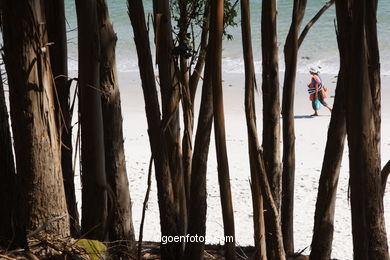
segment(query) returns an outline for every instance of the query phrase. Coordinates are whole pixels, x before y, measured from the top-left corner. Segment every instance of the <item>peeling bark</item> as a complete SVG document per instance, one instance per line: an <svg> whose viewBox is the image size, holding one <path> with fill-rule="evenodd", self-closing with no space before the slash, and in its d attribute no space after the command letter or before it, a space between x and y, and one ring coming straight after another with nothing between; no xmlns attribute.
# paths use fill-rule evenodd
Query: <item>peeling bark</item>
<svg viewBox="0 0 390 260"><path fill-rule="evenodd" d="M72 159L72 124L71 126L72 117L70 109L70 82L67 77L68 73L67 61L68 63L67 47L64 0L51 0L49 1L44 1L45 5L45 11L47 19L47 25L48 41L54 43L50 47L50 58L53 74L55 81L55 89L54 98L55 102L57 126L59 134L61 138L61 162L64 185L70 224L71 234L74 237L78 237L80 234L79 213L78 212L75 192L74 175Z"/></svg>
<svg viewBox="0 0 390 260"><path fill-rule="evenodd" d="M109 241L115 242L125 247L124 250L135 249L135 240L134 229L132 219L132 205L130 195L129 186L126 168L122 122L121 102L117 72L115 50L117 39L109 15L107 5L105 0L97 0L98 21L101 51L100 60L100 84L102 91L102 113L103 117L106 173L107 181L113 192L114 196L109 202L108 208L112 209L111 216L108 220L108 237ZM117 247L115 253L119 252Z"/></svg>
<svg viewBox="0 0 390 260"><path fill-rule="evenodd" d="M47 231L61 237L69 236L69 223L62 177L60 143L54 115L54 93L52 72L50 63L43 1L37 1L25 0L17 2L10 0L4 2L4 25L3 29L5 62L10 90L10 100L12 127L15 146L17 172L21 179L20 187L23 189L22 204L25 208L26 229L31 232L50 220L64 216L61 219L48 225Z"/></svg>

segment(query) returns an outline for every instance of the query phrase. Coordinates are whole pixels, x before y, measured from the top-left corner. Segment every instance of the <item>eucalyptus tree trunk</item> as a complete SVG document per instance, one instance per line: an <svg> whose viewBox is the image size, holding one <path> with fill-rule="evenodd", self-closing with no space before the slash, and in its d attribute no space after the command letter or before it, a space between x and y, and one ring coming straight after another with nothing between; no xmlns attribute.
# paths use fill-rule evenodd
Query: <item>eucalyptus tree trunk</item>
<svg viewBox="0 0 390 260"><path fill-rule="evenodd" d="M113 192L114 196L110 202L108 208L112 209L112 216L107 220L109 241L115 241L129 249L135 248L135 239L132 218L132 205L130 197L128 178L127 176L122 123L121 101L117 74L115 50L117 39L109 15L107 5L105 0L97 0L98 24L101 50L100 59L100 84L102 91L102 113L103 117L106 173L107 182Z"/></svg>
<svg viewBox="0 0 390 260"><path fill-rule="evenodd" d="M241 0L241 22L242 36L243 52L245 68L245 103L248 132L248 145L251 176L251 184L253 208L254 236L255 252L253 256L254 259L263 260L267 260L266 242L264 216L263 199L259 182L259 174L256 170L257 151L256 142L253 138L257 139L256 118L254 94L256 83L253 55L250 18L250 4L248 0ZM255 127L252 134L252 139L250 128L252 122Z"/></svg>
<svg viewBox="0 0 390 260"><path fill-rule="evenodd" d="M190 202L188 206L188 234L201 236L205 237L206 233L206 223L207 201L206 183L207 165L210 142L211 131L213 119L213 107L211 77L209 66L212 55L212 46L210 46L207 52L204 82L202 88L202 95L195 141L193 157L190 194L196 194L196 196L190 196ZM185 250L184 259L196 260L197 259L204 259L204 242L197 243L187 243Z"/></svg>
<svg viewBox="0 0 390 260"><path fill-rule="evenodd" d="M54 87L49 54L44 7L44 1L38 0L33 0L14 1L10 0L3 3L3 33L5 62L10 92L10 102L12 126L15 148L17 172L20 179L19 188L23 190L21 207L25 209L26 231L32 231L49 222L46 231L60 237L69 236L69 222L66 204L61 167L61 158L60 143L54 115Z"/></svg>
<svg viewBox="0 0 390 260"><path fill-rule="evenodd" d="M211 73L215 52L215 44L208 44L205 60L205 69L200 108L193 155L192 163L190 189L190 194L196 194L196 196L190 196L188 208L188 234L201 236L205 237L206 233L206 223L207 201L206 183L207 165L210 142L211 131L213 120L213 95L211 82L213 73ZM185 250L184 259L196 260L204 258L204 241L197 243L187 243ZM197 84L193 84L191 89L192 105L193 103ZM204 36L205 31L202 31L202 41L207 38L207 32ZM210 42L214 42L215 35L213 33L210 37ZM196 67L202 67L202 63L199 59ZM192 76L191 79L196 80ZM193 73L200 73L200 71L196 72Z"/></svg>
<svg viewBox="0 0 390 260"><path fill-rule="evenodd" d="M281 164L280 143L281 139L280 134L280 112L279 81L277 27L277 5L276 0L262 1L262 19L261 23L262 27L262 69L263 67L262 78L263 108L263 143L265 164L268 178L276 206L280 210L281 180Z"/></svg>
<svg viewBox="0 0 390 260"><path fill-rule="evenodd" d="M54 95L58 132L61 139L61 162L67 206L69 215L71 236L75 237L79 236L80 232L79 217L76 200L74 178L74 173L72 161L72 116L70 109L70 80L68 80L68 66L67 45L64 0L53 0L49 1L44 1L45 5L45 11L47 22L47 27L48 41L54 43L50 47L50 58L52 70L55 82L55 89L56 91Z"/></svg>
<svg viewBox="0 0 390 260"><path fill-rule="evenodd" d="M2 72L0 70L0 165L1 169L0 174L0 198L0 245L4 247L13 249L19 247L26 247L27 245L25 233L24 219L23 215L24 215L21 198L21 189L19 189L18 180L15 169L11 135L10 131L9 120L4 92L3 80L1 76Z"/></svg>
<svg viewBox="0 0 390 260"><path fill-rule="evenodd" d="M285 63L285 72L283 88L282 113L283 117L283 161L282 184L282 193L281 216L282 226L284 245L287 255L292 254L294 250L293 221L294 211L294 189L295 167L295 141L294 118L294 96L297 65L298 45L298 36L300 27L305 11L307 0L294 0L292 19L292 21L286 41L284 49Z"/></svg>
<svg viewBox="0 0 390 260"><path fill-rule="evenodd" d="M346 2L342 1L336 1L336 13L339 26L344 26L340 31L341 38L346 45L346 52L339 55L345 55L346 70L344 75L349 79L346 85L346 113L350 166L351 205L352 215L352 228L354 252L354 259L389 259L385 222L384 220L382 190L381 184L379 143L380 137L380 95L380 84L378 80L379 68L375 61L379 56L379 52L375 43L376 33L374 33L376 26L371 17L376 17L376 9L375 4L371 5L359 0Z"/></svg>
<svg viewBox="0 0 390 260"><path fill-rule="evenodd" d="M205 65L206 52L208 44L209 28L209 20L210 6L207 2L206 4L203 16L202 30L200 40L199 50L199 54L197 58L197 61L191 74L189 80L189 86L191 95L191 99L192 109L193 111L194 101L200 77L201 79L201 74Z"/></svg>
<svg viewBox="0 0 390 260"><path fill-rule="evenodd" d="M188 60L185 56L185 53L180 53L179 58L179 75L181 87L181 94L184 124L184 127L182 143L183 155L182 157L183 173L186 197L186 202L189 203L190 193L190 188L192 157L192 140L194 120L194 115L193 106L191 100L191 94L189 86L189 80L190 74ZM179 8L180 12L179 25L179 33L178 37L179 45L179 49L186 50L188 43L187 35L188 29L188 17L187 6L188 4L186 0L179 0Z"/></svg>
<svg viewBox="0 0 390 260"><path fill-rule="evenodd" d="M79 103L81 130L81 149L82 213L81 232L89 238L94 239L105 240L107 235L106 229L107 213L107 186L105 160L104 135L101 98L100 77L100 40L98 28L97 9L97 2L93 0L76 0L76 7L78 27L79 73Z"/></svg>
<svg viewBox="0 0 390 260"><path fill-rule="evenodd" d="M315 212L313 233L310 257L311 260L329 260L331 257L334 226L334 218L336 199L337 188L344 147L344 143L346 135L346 130L345 111L343 102L345 98L344 93L345 84L343 78L342 66L345 66L344 62L340 62L341 68L339 74L336 90L336 94L333 107L328 133L327 140L320 178Z"/></svg>
<svg viewBox="0 0 390 260"><path fill-rule="evenodd" d="M373 80L379 71L369 69L374 53L379 54L378 50L368 50L368 46L375 49L375 45L367 43L375 41L376 34L368 31L375 22L371 26L366 22L376 15L376 9L366 5L366 1L356 0L349 1L336 1L336 11L338 23L344 29L340 29L341 40L346 44L345 52L339 55L346 55L346 64L345 77L349 79L346 85L346 124L348 139L350 162L350 180L353 242L354 250L354 259L389 259L383 204L380 168L379 134L378 123L380 119L380 100L377 95L380 91L380 82Z"/></svg>
<svg viewBox="0 0 390 260"><path fill-rule="evenodd" d="M210 61L212 65L211 71L212 75L213 99L215 140L218 168L218 176L220 191L224 228L224 232L225 238L229 237L232 241L225 241L225 257L227 260L236 259L235 250L235 242L234 219L229 173L228 159L227 155L225 131L224 108L223 102L222 79L221 65L222 53L223 18L224 14L224 0L218 0L210 2L210 35L213 35L213 42L210 38L210 44L214 44L214 49L215 53L213 57L215 59Z"/></svg>
<svg viewBox="0 0 390 260"><path fill-rule="evenodd" d="M156 60L158 66L162 105L162 128L163 134L166 140L171 178L172 185L174 193L174 199L176 207L176 211L178 216L178 235L182 235L186 234L187 216L185 186L183 173L181 140L180 133L180 119L179 114L180 92L180 86L177 62L176 63L172 52L173 48L172 30L170 9L168 0L153 1L155 14Z"/></svg>
<svg viewBox="0 0 390 260"><path fill-rule="evenodd" d="M174 199L173 189L171 181L171 174L168 159L168 153L166 148L165 139L161 129L162 125L154 72L151 52L150 48L148 32L145 20L145 15L142 0L128 0L128 9L130 18L134 33L134 39L137 51L140 74L144 96L146 116L148 125L148 132L153 159L155 163L155 167L159 205L160 215L161 236L174 235L178 235L178 223L176 207ZM180 257L181 245L177 243L169 243L165 244L160 244L161 259L177 259Z"/></svg>
<svg viewBox="0 0 390 260"><path fill-rule="evenodd" d="M181 90L182 92L182 103L184 123L184 131L182 144L183 150L183 171L185 183L186 197L187 204L191 203L190 202L191 182L193 154L193 142L192 142L194 122L194 105L196 92L201 75L205 62L205 58L208 39L209 9L209 6L207 3L203 15L204 20L202 24L201 36L199 46L199 53L194 69L185 57L180 57L180 79L182 86ZM182 46L188 45L188 39L186 39L186 35L190 21L188 20L187 1L181 0L180 2L180 26L179 39L182 43ZM189 213L189 204L186 208Z"/></svg>

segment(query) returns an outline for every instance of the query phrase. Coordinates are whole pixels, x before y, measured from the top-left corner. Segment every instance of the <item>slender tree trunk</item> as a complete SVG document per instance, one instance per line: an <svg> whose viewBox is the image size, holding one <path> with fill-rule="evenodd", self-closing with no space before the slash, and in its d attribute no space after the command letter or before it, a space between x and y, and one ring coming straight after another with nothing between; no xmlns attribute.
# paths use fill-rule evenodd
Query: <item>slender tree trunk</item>
<svg viewBox="0 0 390 260"><path fill-rule="evenodd" d="M248 129L248 137L249 151L252 191L253 210L254 232L255 252L253 256L254 259L263 260L267 260L264 216L263 200L259 183L259 172L256 171L256 166L257 150L256 143L252 141L254 140L249 138L250 134L250 120L256 121L255 111L254 92L256 82L255 75L251 37L250 10L250 4L248 0L241 0L241 16L242 18L241 23L242 35L243 53L245 65L245 100L246 114Z"/></svg>
<svg viewBox="0 0 390 260"><path fill-rule="evenodd" d="M38 0L34 1L29 0L17 1L7 0L4 4L3 30L5 62L10 90L10 101L12 125L15 149L17 172L21 179L20 187L23 191L23 201L21 205L25 208L26 227L28 231L34 230L50 220L60 217L60 219L48 225L47 231L60 237L69 236L69 224L62 176L60 143L54 115L54 92L52 72L47 44L46 23L43 1Z"/></svg>
<svg viewBox="0 0 390 260"><path fill-rule="evenodd" d="M210 12L208 3L206 3L206 4L203 17L202 32L201 34L199 55L195 66L189 80L189 86L191 95L191 99L192 109L193 111L194 102L198 84L203 68L205 64L206 50L208 45L209 25L209 12Z"/></svg>
<svg viewBox="0 0 390 260"><path fill-rule="evenodd" d="M188 60L182 52L179 57L180 81L181 85L183 117L184 119L184 129L182 142L183 152L182 160L184 181L186 196L186 200L187 204L189 203L190 193L191 168L192 160L192 140L194 119L194 115L193 106L191 100L191 95L189 85L189 71ZM187 34L188 28L188 23L187 0L179 0L179 8L180 12L179 25L179 34L178 36L179 46L184 49L188 44Z"/></svg>
<svg viewBox="0 0 390 260"><path fill-rule="evenodd" d="M68 75L68 65L67 46L65 16L64 0L53 0L51 1L44 1L45 5L45 10L47 21L47 25L48 41L54 43L50 48L50 57L53 75L55 80L55 92L54 96L58 131L61 138L61 162L67 206L69 215L71 234L74 238L80 235L79 217L76 200L74 180L74 174L72 160L72 115L70 109L70 82L67 77Z"/></svg>
<svg viewBox="0 0 390 260"><path fill-rule="evenodd" d="M182 144L183 148L183 173L185 178L186 198L187 204L190 203L190 199L193 151L193 145L192 141L194 122L194 105L196 92L200 77L204 66L208 38L209 6L207 3L203 14L204 20L202 26L201 38L199 48L199 55L195 66L191 74L190 68L186 59L180 56L180 67L182 87L182 100L184 119L184 131ZM185 25L185 31L181 32L180 35L181 41L185 44L185 35L188 31L187 8L186 1L182 0L180 2L180 17L181 21L180 24ZM189 212L189 206L188 204L187 209Z"/></svg>
<svg viewBox="0 0 390 260"><path fill-rule="evenodd" d="M191 187L190 194L196 194L196 196L190 196L190 202L188 206L188 234L201 236L205 237L206 233L206 223L207 201L206 183L207 165L210 142L211 131L213 120L213 96L211 83L212 79L212 75L211 71L213 66L211 62L214 60L215 50L215 44L210 44L207 48L204 79L203 83L201 100L198 123L196 134L191 173ZM200 242L198 243L188 243L185 250L184 259L196 260L204 258L204 242ZM210 39L214 41L215 35L210 35ZM190 96L194 97L196 91L190 91L194 94ZM207 37L202 35L202 37L208 38Z"/></svg>
<svg viewBox="0 0 390 260"><path fill-rule="evenodd" d="M180 87L178 67L172 54L173 46L171 18L169 4L168 0L154 1L155 14L156 20L156 61L158 66L161 92L163 127L163 133L166 139L167 151L168 151L169 165L171 173L171 180L174 193L174 199L179 222L178 227L178 235L183 235L186 233L187 217L185 190L182 160L182 152L180 132L179 101L180 103Z"/></svg>
<svg viewBox="0 0 390 260"><path fill-rule="evenodd" d="M191 179L191 194L197 194L194 196L190 197L188 220L188 234L201 236L205 237L206 231L207 194L206 189L206 183L207 165L210 142L211 130L213 119L213 107L211 77L211 63L209 62L214 54L213 49L213 45L210 45L207 52L205 74L202 90L202 95L199 116L194 148ZM195 260L204 258L204 243L200 242L198 243L188 243L186 246L184 259Z"/></svg>
<svg viewBox="0 0 390 260"><path fill-rule="evenodd" d="M310 20L302 31L299 37L298 42L298 48L300 47L302 43L310 29L318 20L322 15L324 13L334 4L335 0L331 0L327 2L326 2L322 8L318 11L314 17Z"/></svg>
<svg viewBox="0 0 390 260"><path fill-rule="evenodd" d="M97 11L97 5L96 1L90 0L76 0L76 8L78 24L79 56L79 84L80 96L79 100L80 112L81 134L82 200L82 213L81 232L89 238L102 240L106 239L107 199L107 184L105 166L104 132L103 127L100 80L100 76L99 72L100 66L100 40L98 28Z"/></svg>
<svg viewBox="0 0 390 260"><path fill-rule="evenodd" d="M334 224L334 216L336 199L337 187L344 147L344 143L346 135L345 111L343 106L344 94L344 87L343 74L341 71L339 74L336 90L336 94L332 114L328 131L327 141L320 179L319 184L315 213L313 234L310 257L311 260L329 260L331 256L332 248Z"/></svg>
<svg viewBox="0 0 390 260"><path fill-rule="evenodd" d="M0 244L6 248L26 247L27 243L25 234L24 217L23 208L21 198L21 189L18 188L18 176L16 175L12 147L12 142L10 130L9 121L4 93L3 82L0 70L0 165L1 169L0 174L0 198Z"/></svg>
<svg viewBox="0 0 390 260"><path fill-rule="evenodd" d="M225 257L227 260L236 259L235 252L235 239L234 222L233 207L232 203L228 161L226 146L224 110L223 99L221 66L222 50L223 21L224 9L224 0L217 0L210 3L211 6L210 17L211 18L210 33L215 36L213 43L210 39L210 43L215 44L214 48L215 52L214 60L211 61L213 65L211 70L213 74L212 77L213 97L214 119L215 138L218 169L218 177L220 189L224 228L224 233L225 237L231 237L233 241L225 241Z"/></svg>
<svg viewBox="0 0 390 260"><path fill-rule="evenodd" d="M279 211L280 205L281 183L281 173L280 136L280 111L279 82L277 28L277 13L276 0L270 1L263 1L262 12L262 65L263 69L262 76L263 108L263 143L265 164L268 178L276 206Z"/></svg>
<svg viewBox="0 0 390 260"><path fill-rule="evenodd" d="M282 227L284 244L287 255L294 253L294 238L293 234L294 194L295 162L295 141L294 118L294 96L297 64L298 44L298 36L299 30L305 11L307 0L294 0L292 21L284 49L285 62L286 66L283 88L282 113L283 117L283 162L282 185L282 203L281 211Z"/></svg>
<svg viewBox="0 0 390 260"><path fill-rule="evenodd" d="M376 8L367 8L365 1L352 0L346 3L342 1L336 1L337 18L339 26L344 26L340 30L341 38L346 44L347 67L345 75L349 80L345 90L350 94L346 96L346 115L350 162L350 175L352 222L354 253L354 259L389 259L386 231L384 220L380 167L379 139L380 135L377 122L380 122L380 114L378 110L381 102L376 98L376 93L380 93L380 85L378 81L373 87L372 80L376 73L369 69L370 55L378 50L368 50L368 46L376 47L367 43L376 35L367 32L367 20L371 16L375 16Z"/></svg>
<svg viewBox="0 0 390 260"><path fill-rule="evenodd" d="M115 50L117 38L110 20L107 5L105 0L97 0L98 20L101 51L100 60L100 84L103 92L102 99L102 109L104 132L106 172L107 180L114 194L114 197L109 208L113 210L112 215L108 223L108 229L109 241L115 241L129 249L135 248L135 239L132 218L132 205L130 197L129 186L126 168L122 122L121 101L116 66Z"/></svg>
<svg viewBox="0 0 390 260"><path fill-rule="evenodd" d="M136 46L143 90L145 102L146 118L147 116L149 138L153 157L155 164L155 168L157 184L160 214L161 232L162 236L173 235L178 235L178 222L171 180L171 175L168 162L165 141L161 128L162 124L160 117L160 111L157 93L148 33L145 20L145 15L142 0L128 0L128 5L129 15L134 33L134 39ZM161 259L178 259L181 246L177 243L160 244Z"/></svg>

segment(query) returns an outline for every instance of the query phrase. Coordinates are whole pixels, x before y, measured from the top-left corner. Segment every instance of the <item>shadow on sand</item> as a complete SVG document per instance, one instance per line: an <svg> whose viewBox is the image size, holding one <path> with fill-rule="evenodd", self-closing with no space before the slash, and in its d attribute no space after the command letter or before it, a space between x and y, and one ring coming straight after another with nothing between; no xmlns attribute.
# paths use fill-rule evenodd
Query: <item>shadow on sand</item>
<svg viewBox="0 0 390 260"><path fill-rule="evenodd" d="M294 119L306 119L320 117L330 117L330 115L320 115L316 116L308 115L298 115L294 116Z"/></svg>

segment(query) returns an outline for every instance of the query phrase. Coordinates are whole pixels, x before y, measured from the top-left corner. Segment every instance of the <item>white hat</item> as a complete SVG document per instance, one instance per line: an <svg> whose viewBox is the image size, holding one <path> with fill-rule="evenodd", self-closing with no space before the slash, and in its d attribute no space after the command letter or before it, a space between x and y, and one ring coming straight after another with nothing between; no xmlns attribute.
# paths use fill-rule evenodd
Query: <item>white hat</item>
<svg viewBox="0 0 390 260"><path fill-rule="evenodd" d="M318 74L320 71L319 70L312 67L309 69L310 74L311 73Z"/></svg>

